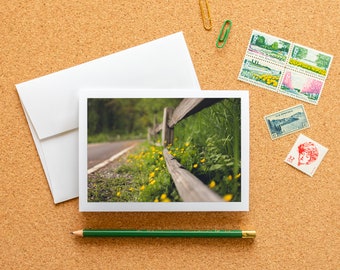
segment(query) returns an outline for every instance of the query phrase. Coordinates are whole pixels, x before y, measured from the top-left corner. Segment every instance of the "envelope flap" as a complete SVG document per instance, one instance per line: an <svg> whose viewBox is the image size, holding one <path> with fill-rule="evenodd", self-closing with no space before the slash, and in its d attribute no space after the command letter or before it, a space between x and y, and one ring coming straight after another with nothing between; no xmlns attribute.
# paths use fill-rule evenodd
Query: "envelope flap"
<svg viewBox="0 0 340 270"><path fill-rule="evenodd" d="M78 128L78 89L83 88L105 87L118 88L176 88L179 84L184 88L193 88L193 82L199 90L199 85L187 47L182 33L181 32L159 39L113 54L70 68L15 85L23 105L35 129L39 139L42 139Z"/></svg>

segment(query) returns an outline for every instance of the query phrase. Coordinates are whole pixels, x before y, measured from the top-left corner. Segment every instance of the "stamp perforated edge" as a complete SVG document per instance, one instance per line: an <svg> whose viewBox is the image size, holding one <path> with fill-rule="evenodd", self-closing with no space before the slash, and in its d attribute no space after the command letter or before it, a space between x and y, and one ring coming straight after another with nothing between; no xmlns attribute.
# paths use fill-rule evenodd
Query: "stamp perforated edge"
<svg viewBox="0 0 340 270"><path fill-rule="evenodd" d="M305 110L303 104L300 104L293 106L264 116L264 119L269 133L272 140L278 139L297 132L305 129L310 128L310 123L309 121ZM307 124L304 128L296 129L279 136L274 137L268 125L267 121L271 116L275 116L278 114L283 113L287 111L291 110L301 107L303 112L306 119Z"/></svg>

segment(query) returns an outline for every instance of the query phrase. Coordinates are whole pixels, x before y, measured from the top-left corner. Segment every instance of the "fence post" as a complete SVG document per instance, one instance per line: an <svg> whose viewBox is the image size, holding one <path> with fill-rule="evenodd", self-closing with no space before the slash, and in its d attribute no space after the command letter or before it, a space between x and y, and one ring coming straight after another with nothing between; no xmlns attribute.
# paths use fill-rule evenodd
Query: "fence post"
<svg viewBox="0 0 340 270"><path fill-rule="evenodd" d="M165 108L164 109L163 119L162 128L162 144L165 148L168 144L172 144L173 143L174 135L174 129L169 127L168 124L169 119L171 119L174 109L172 108L167 107Z"/></svg>

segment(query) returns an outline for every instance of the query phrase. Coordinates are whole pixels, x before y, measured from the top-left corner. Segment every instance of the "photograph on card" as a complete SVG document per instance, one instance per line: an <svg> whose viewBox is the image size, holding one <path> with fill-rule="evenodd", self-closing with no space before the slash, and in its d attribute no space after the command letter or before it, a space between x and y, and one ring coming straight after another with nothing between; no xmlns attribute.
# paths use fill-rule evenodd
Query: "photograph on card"
<svg viewBox="0 0 340 270"><path fill-rule="evenodd" d="M87 204L102 203L106 204L127 203L150 203L162 206L168 203L184 203L211 202L223 204L232 203L243 204L243 200L247 198L247 194L243 197L242 190L242 185L248 186L248 166L246 162L242 163L243 154L242 149L242 96L217 97L204 97L87 97L86 102L86 109L87 113L86 122L86 162L87 172L86 179L82 179L80 184L86 184L86 200Z"/></svg>

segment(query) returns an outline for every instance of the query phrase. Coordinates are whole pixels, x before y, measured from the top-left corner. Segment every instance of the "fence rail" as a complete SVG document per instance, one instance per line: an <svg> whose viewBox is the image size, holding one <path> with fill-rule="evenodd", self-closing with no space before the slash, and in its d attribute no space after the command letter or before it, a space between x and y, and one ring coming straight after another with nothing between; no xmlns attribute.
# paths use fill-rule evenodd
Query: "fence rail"
<svg viewBox="0 0 340 270"><path fill-rule="evenodd" d="M168 151L166 148L163 151L163 155L169 172L174 182L179 194L184 201L189 202L219 202L223 201L220 196L211 190L205 185L195 176L185 169L183 167Z"/></svg>
<svg viewBox="0 0 340 270"><path fill-rule="evenodd" d="M168 145L173 143L174 135L174 129L175 125L185 118L198 112L222 100L210 98L206 99L202 98L194 98L192 99L183 99L181 103L174 109L172 108L164 108L163 120L162 124L155 125L155 127L149 130L148 138L150 138L162 131L162 135L163 155L166 162L167 168L183 201L190 202L219 202L223 201L221 197L205 185L202 181L185 169L169 152L166 148Z"/></svg>

